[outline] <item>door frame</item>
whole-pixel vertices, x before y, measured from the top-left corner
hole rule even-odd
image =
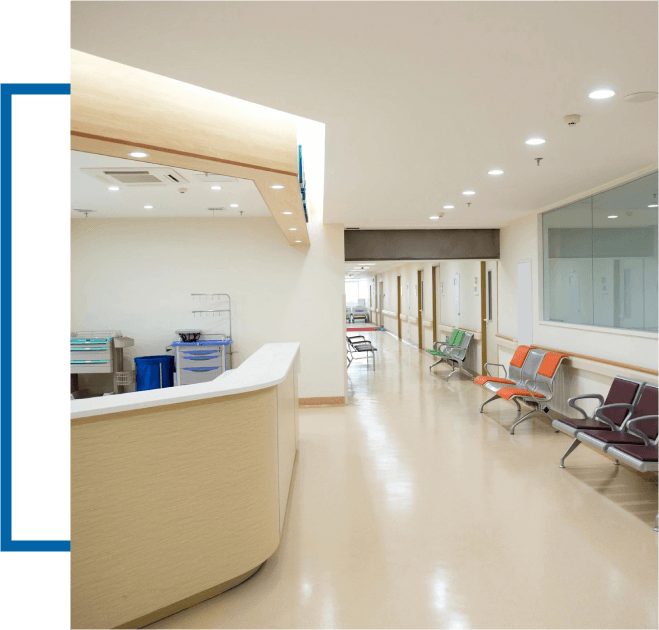
[[[418,343],[419,349],[423,349],[423,331],[422,308],[422,282],[423,270],[417,270],[417,301],[418,335]]]
[[[486,283],[486,278],[487,274],[486,267],[486,263],[484,260],[480,262],[480,271],[481,311],[481,374],[486,374],[485,365],[487,362],[487,306]]]
[[[401,294],[402,286],[401,277],[400,274],[397,278],[397,334],[399,339],[402,339],[401,314]]]
[[[437,270],[439,269],[440,265],[432,266],[432,315],[433,337],[433,344],[438,341],[437,336],[437,282],[436,278],[437,274]]]

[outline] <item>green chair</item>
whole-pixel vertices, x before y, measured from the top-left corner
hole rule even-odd
[[[433,367],[446,360],[447,356],[445,352],[449,348],[459,348],[462,342],[465,332],[459,329],[455,329],[446,342],[436,342],[433,344],[434,350],[427,349],[426,351],[433,356],[438,357],[437,361],[431,365],[429,369],[432,370]]]

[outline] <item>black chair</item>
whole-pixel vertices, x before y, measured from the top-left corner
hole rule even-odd
[[[363,335],[359,335],[355,336],[346,336],[347,344],[348,367],[355,358],[365,358],[363,357],[355,357],[352,355],[359,353],[366,353],[367,365],[368,368],[369,354],[373,359],[373,368],[375,372],[375,353],[377,350],[370,341],[366,340]]]

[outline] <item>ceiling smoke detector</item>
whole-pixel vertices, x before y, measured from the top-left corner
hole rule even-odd
[[[577,124],[580,120],[580,115],[576,114],[571,114],[573,115],[568,115],[564,116],[564,122],[569,126],[573,126]]]
[[[624,100],[629,103],[640,103],[652,101],[657,99],[659,93],[652,91],[646,91],[644,92],[639,92],[630,94],[624,97]]]

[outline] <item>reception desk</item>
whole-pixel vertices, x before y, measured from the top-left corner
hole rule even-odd
[[[282,534],[298,439],[298,387],[299,343],[274,343],[265,345],[240,366],[204,384],[71,401],[72,496],[72,628],[138,628],[222,592],[249,578],[276,551]]]

